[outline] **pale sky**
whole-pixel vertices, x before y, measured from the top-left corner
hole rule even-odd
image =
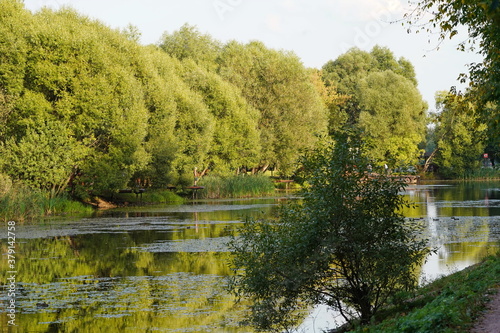
[[[245,42],[256,40],[262,41],[270,48],[292,51],[301,58],[305,66],[319,68],[329,60],[335,59],[350,48],[355,46],[369,52],[374,45],[388,47],[396,56],[408,59],[415,67],[420,91],[429,105],[430,110],[434,109],[434,95],[437,90],[448,90],[452,85],[462,90],[464,86],[456,80],[459,74],[467,71],[466,64],[481,61],[480,57],[472,53],[459,52],[455,49],[461,39],[448,40],[436,51],[437,37],[424,34],[408,34],[402,23],[390,23],[402,19],[404,13],[408,11],[407,0],[135,0],[25,0],[25,4],[28,9],[35,11],[45,6],[55,9],[65,6],[73,7],[80,13],[99,20],[113,28],[123,28],[130,24],[136,26],[142,32],[142,44],[156,44],[165,31],[171,33],[186,23],[197,26],[202,33],[206,33],[223,42],[234,40]]]

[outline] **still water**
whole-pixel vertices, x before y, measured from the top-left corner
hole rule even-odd
[[[8,330],[5,308],[8,294],[3,287],[0,296],[0,325],[4,332],[250,332],[249,328],[239,326],[245,309],[235,304],[233,297],[225,291],[226,277],[231,273],[227,266],[230,257],[225,244],[246,217],[261,218],[275,214],[280,203],[289,199],[284,196],[260,199],[203,201],[180,205],[167,205],[117,209],[103,212],[92,218],[67,219],[57,218],[16,225],[17,248],[16,255],[16,328]],[[422,281],[426,282],[475,263],[488,254],[497,251],[500,238],[500,183],[484,182],[464,184],[435,184],[410,186],[405,194],[416,206],[405,210],[406,217],[426,223],[430,246],[439,249],[421,268]],[[316,308],[299,329],[305,332],[321,332],[321,328],[335,326],[335,315],[322,308]],[[7,261],[4,254],[0,266],[2,284],[6,284]],[[2,254],[7,253],[6,232],[2,233]]]

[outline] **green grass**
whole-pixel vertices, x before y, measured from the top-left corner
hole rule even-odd
[[[168,190],[153,189],[151,190],[147,189],[144,193],[137,195],[133,193],[119,193],[114,196],[113,201],[117,202],[137,204],[142,203],[183,203],[184,199],[172,191]]]
[[[76,214],[87,213],[89,214],[93,212],[93,208],[78,201],[75,201],[64,195],[51,198],[45,200],[44,209],[44,215],[55,214]]]
[[[409,293],[405,295],[400,295],[393,300],[393,305],[378,315],[378,324],[358,328],[348,332],[392,333],[400,333],[409,332],[413,333],[462,332],[468,332],[487,302],[489,296],[493,295],[500,284],[500,255],[488,257],[481,263],[435,281],[419,289],[414,293]]]
[[[88,206],[64,196],[52,197],[47,193],[29,188],[21,184],[15,184],[9,191],[0,196],[0,218],[4,220],[16,220],[20,221],[27,220],[46,215],[61,214],[92,213],[92,207]]]
[[[231,176],[206,176],[201,179],[198,185],[206,187],[204,189],[198,192],[198,198],[208,198],[212,199],[217,198],[230,198],[253,197],[267,195],[274,193],[275,189],[273,182],[268,176],[258,175],[235,175]]]
[[[464,179],[467,180],[475,180],[496,179],[500,179],[500,170],[491,168],[482,168],[469,172],[464,175]]]

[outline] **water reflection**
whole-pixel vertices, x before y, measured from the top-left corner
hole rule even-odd
[[[430,242],[430,246],[437,249],[437,253],[431,255],[423,266],[423,282],[429,281],[441,276],[464,268],[478,262],[482,257],[498,252],[498,242],[500,238],[500,190],[498,182],[475,182],[471,183],[424,185],[409,188],[407,192],[408,199],[414,202],[416,206],[404,212],[407,217],[418,219],[424,217]]]
[[[17,326],[11,332],[122,332],[127,330],[133,332],[159,331],[166,332],[249,332],[248,328],[239,325],[243,310],[235,305],[233,297],[226,292],[224,277],[231,273],[227,265],[230,256],[225,247],[226,239],[246,217],[258,218],[272,214],[278,200],[271,199],[256,201],[238,201],[130,209],[110,211],[97,218],[88,218],[75,221],[46,221],[41,224],[18,226],[18,307]],[[0,318],[3,327],[7,327],[7,314],[1,313]],[[2,261],[0,268],[2,272],[7,272],[6,261]],[[6,246],[2,245],[2,252],[6,252]]]
[[[18,273],[18,327],[11,332],[151,332],[250,332],[249,327],[240,327],[238,321],[242,318],[243,309],[235,305],[233,297],[224,290],[225,279],[230,273],[227,263],[231,257],[224,244],[246,217],[260,218],[274,215],[282,198],[270,198],[261,200],[240,200],[202,201],[187,205],[153,206],[106,211],[95,217],[75,220],[47,220],[36,224],[20,226],[17,231],[18,243],[17,265]],[[408,218],[425,224],[432,246],[439,249],[421,269],[426,280],[460,269],[476,262],[497,249],[500,236],[500,183],[475,183],[413,186],[404,194],[416,204],[403,212]],[[335,324],[335,314],[318,307],[305,322],[304,329],[310,333]],[[3,311],[0,315],[0,323],[6,328],[7,315]],[[6,260],[1,260],[0,269],[5,276]],[[0,297],[2,303],[7,299],[4,292]],[[2,254],[8,247],[2,242]]]

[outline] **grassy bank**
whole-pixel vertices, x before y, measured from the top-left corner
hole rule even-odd
[[[10,220],[15,220],[20,221],[27,220],[42,216],[57,214],[68,214],[91,213],[93,208],[71,199],[65,196],[50,197],[49,194],[38,190],[34,190],[22,185],[14,185],[5,193],[0,196],[0,218],[5,221]]]
[[[399,295],[393,299],[393,305],[378,315],[377,324],[358,328],[349,332],[391,333],[420,332],[432,333],[436,332],[468,332],[475,321],[479,316],[490,296],[492,296],[500,286],[500,255],[488,257],[481,263],[435,281],[410,294]]]
[[[152,189],[147,189],[144,193],[140,194],[128,193],[119,193],[115,195],[112,201],[119,204],[124,204],[159,203],[183,203],[184,199],[172,191],[168,190]]]
[[[217,198],[230,198],[253,197],[267,195],[274,193],[275,189],[273,182],[269,177],[261,175],[235,175],[231,176],[207,176],[202,178],[198,185],[206,187],[202,190],[198,192],[198,198],[208,198],[212,199]]]

